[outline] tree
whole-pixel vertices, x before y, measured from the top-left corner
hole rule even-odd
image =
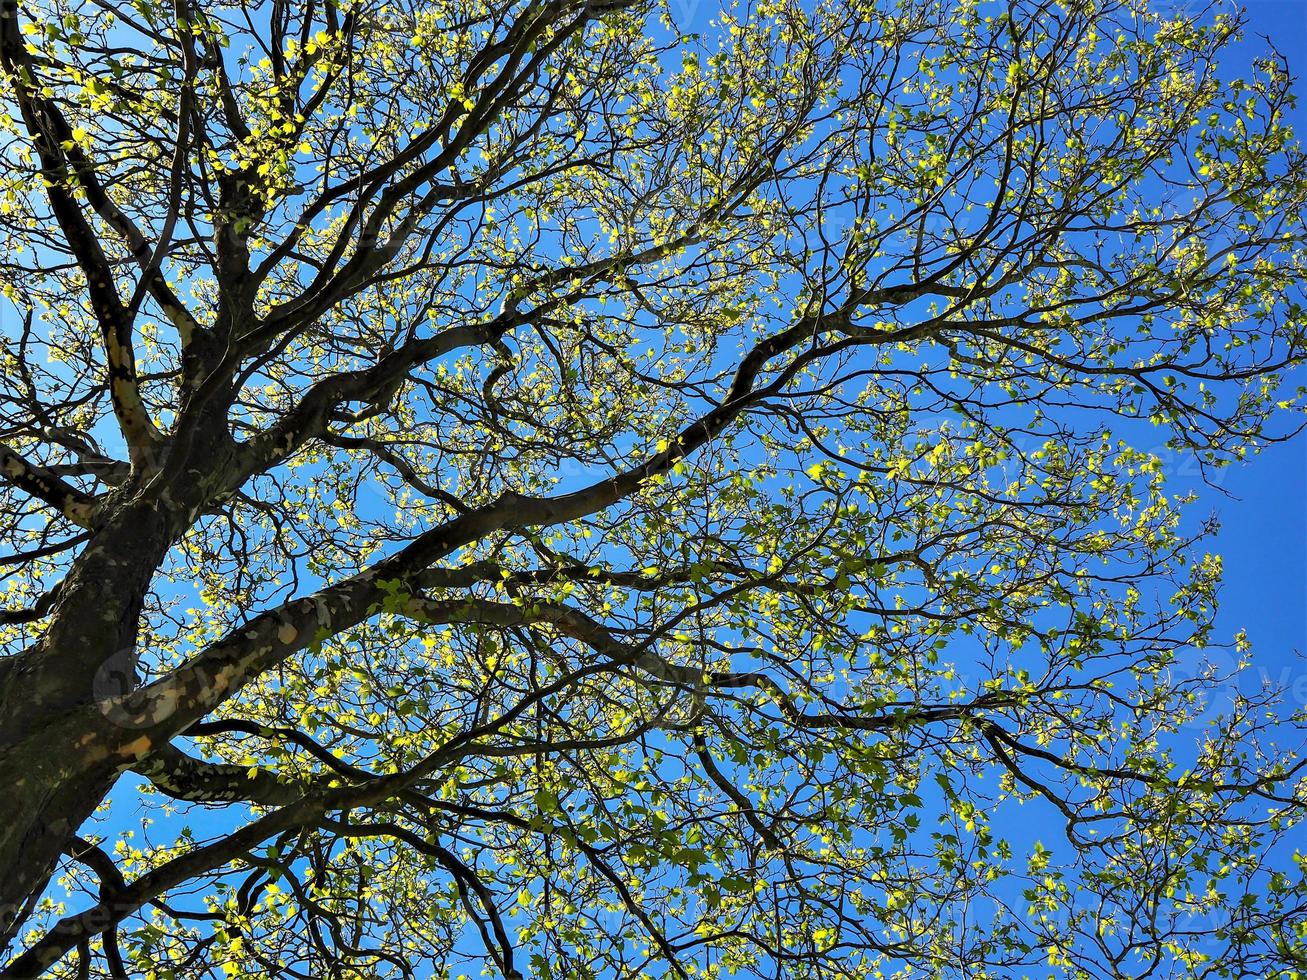
[[[1222,677],[1178,669],[1220,637],[1212,629],[1220,567],[1169,481],[1163,453],[1182,454],[1209,473],[1293,432],[1298,403],[1287,373],[1304,358],[1304,159],[1285,122],[1294,82],[1274,54],[1230,82],[1222,67],[1240,23],[1211,11],[1165,18],[1129,2],[761,0],[707,18],[627,0],[310,0],[300,3],[9,0],[0,16],[4,143],[3,628],[0,691],[0,903],[10,958],[0,976],[431,976],[481,966],[500,976],[965,976],[1304,975],[1307,891],[1290,836],[1305,807],[1302,719],[1267,690],[1221,696]]]

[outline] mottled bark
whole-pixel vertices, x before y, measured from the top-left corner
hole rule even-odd
[[[137,687],[138,633],[144,600],[161,561],[220,481],[226,457],[212,442],[205,444],[206,472],[186,472],[185,492],[165,504],[138,489],[159,471],[143,472],[104,505],[105,517],[65,577],[44,632],[0,673],[0,785],[7,788],[0,806],[0,947],[12,939],[31,900],[44,887],[58,857],[125,768],[144,757],[153,744],[148,734],[112,709],[113,702]]]
[[[42,722],[36,716],[28,715],[33,724],[27,737],[8,744],[0,754],[0,783],[4,788],[3,818],[0,822],[0,946],[9,942],[21,926],[29,907],[47,883],[57,859],[81,824],[92,814],[111,786],[122,758],[109,748],[115,740],[83,710]]]

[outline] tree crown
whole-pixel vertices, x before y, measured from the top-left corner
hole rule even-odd
[[[286,3],[43,0],[1,12],[5,372],[0,394],[5,659],[0,659],[0,764],[22,773],[11,807],[64,806],[0,848],[14,958],[2,976],[428,976],[479,964],[505,976],[1004,976],[1036,967],[1071,976],[1298,974],[1305,962],[1303,875],[1285,838],[1303,811],[1300,716],[1247,692],[1210,718],[1214,675],[1185,678],[1176,666],[1212,642],[1220,559],[1201,552],[1161,456],[1183,452],[1209,473],[1293,433],[1299,402],[1285,380],[1304,355],[1304,159],[1286,122],[1294,81],[1273,55],[1233,82],[1219,71],[1240,24],[1224,14],[1161,18],[1135,2],[772,0],[731,6],[692,34],[671,10],[633,2],[411,0]],[[149,833],[120,837],[86,817],[121,772],[144,778]],[[1049,824],[1037,840],[1009,823],[1028,813]]]

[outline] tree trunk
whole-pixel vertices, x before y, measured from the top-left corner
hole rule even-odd
[[[0,675],[0,875],[0,950],[10,942],[49,879],[61,852],[108,792],[118,772],[145,748],[132,743],[140,735],[119,724],[95,702],[127,693],[136,685],[136,642],[144,596],[171,540],[167,516],[147,507],[127,507],[102,529],[69,569],[45,632],[26,650],[4,663]]]
[[[117,775],[121,757],[107,750],[105,732],[97,731],[83,712],[76,712],[43,727],[34,725],[27,739],[0,752],[0,786],[5,787],[0,820],[0,949],[4,949],[12,940],[50,878],[58,858],[72,836],[102,801]]]

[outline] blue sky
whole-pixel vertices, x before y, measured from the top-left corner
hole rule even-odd
[[[1216,513],[1223,526],[1210,548],[1224,557],[1225,581],[1219,620],[1226,633],[1245,628],[1253,645],[1253,679],[1265,675],[1290,687],[1290,698],[1296,707],[1307,705],[1307,663],[1296,656],[1307,651],[1307,437],[1268,448],[1262,455],[1222,473],[1220,489],[1231,496],[1197,485],[1200,497],[1193,509],[1195,517]],[[1248,32],[1240,52],[1245,57],[1265,52],[1267,38],[1286,59],[1299,81],[1300,102],[1292,120],[1301,140],[1307,133],[1307,0],[1250,0],[1247,6]],[[1175,479],[1176,486],[1195,482],[1181,463]],[[1229,58],[1230,69],[1237,70],[1240,58]],[[1307,372],[1296,379],[1307,384]]]

